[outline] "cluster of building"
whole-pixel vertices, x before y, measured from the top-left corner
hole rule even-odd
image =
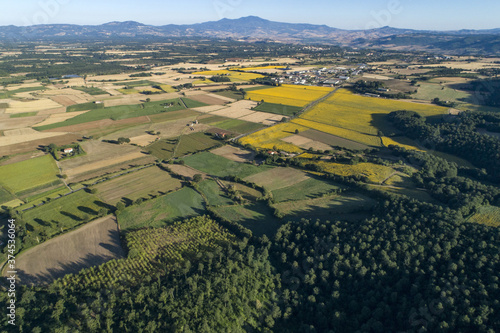
[[[353,68],[340,67],[322,68],[298,71],[288,71],[276,78],[271,79],[277,84],[288,84],[303,85],[334,86],[339,85],[346,81],[350,80],[354,76],[360,75],[369,67],[365,64],[359,64]]]

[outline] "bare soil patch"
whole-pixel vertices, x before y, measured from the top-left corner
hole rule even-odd
[[[51,99],[55,102],[60,104],[64,106],[68,106],[77,104],[76,102],[67,96],[61,95],[57,95],[59,96],[51,96],[50,99]]]
[[[112,259],[124,258],[125,253],[120,244],[120,240],[117,222],[113,216],[108,216],[89,223],[73,231],[50,240],[27,251],[18,256],[16,264],[20,283],[25,284],[47,284],[58,278],[70,273],[76,273],[85,268],[101,264]]]
[[[82,111],[80,112],[66,112],[62,113],[52,114],[42,122],[36,123],[37,126],[43,126],[61,122],[72,118],[85,113],[89,111]]]
[[[7,146],[14,145],[20,143],[38,140],[41,140],[58,136],[66,134],[64,133],[46,133],[38,132],[30,128],[24,128],[22,129],[16,129],[4,131],[4,136],[0,137],[0,146]]]

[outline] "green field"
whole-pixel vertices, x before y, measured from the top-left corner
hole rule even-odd
[[[69,192],[69,189],[65,186],[61,186],[56,188],[55,188],[45,192],[36,194],[28,197],[25,200],[30,206],[38,204],[43,201],[49,198],[53,199],[58,197]]]
[[[222,144],[221,141],[213,139],[211,135],[199,132],[175,138],[166,139],[155,142],[147,147],[148,152],[159,159],[168,160],[174,157],[180,157],[184,156],[188,154],[212,148]],[[174,149],[175,151],[175,156],[174,155]]]
[[[22,113],[12,114],[11,113],[10,118],[18,118],[25,117],[36,116],[38,112],[24,112],[26,113]]]
[[[248,176],[273,168],[270,166],[265,165],[261,166],[256,166],[248,164],[236,162],[227,159],[208,152],[203,152],[198,154],[189,156],[183,159],[188,166],[218,177],[235,176],[242,178],[248,177]]]
[[[43,235],[43,237],[51,238],[52,236],[72,228],[89,220],[97,216],[99,210],[109,208],[106,204],[99,201],[97,197],[82,190],[58,199],[53,200],[42,206],[34,208],[23,213],[22,218],[27,224],[28,235]]]
[[[193,108],[207,106],[207,104],[197,101],[187,98],[181,98],[181,99],[185,104],[187,107],[188,108]]]
[[[169,173],[155,166],[153,166],[115,178],[101,183],[95,186],[98,191],[98,196],[106,202],[110,204],[115,205],[120,201],[128,199],[132,202],[140,198],[149,199],[151,194],[154,196],[167,193],[181,188],[181,182],[177,179],[171,177]]]
[[[166,139],[155,142],[147,147],[147,151],[152,155],[156,157],[161,160],[168,160],[172,158],[174,150],[177,144],[177,138],[172,138],[174,139]]]
[[[339,214],[359,213],[360,212],[370,210],[376,203],[374,200],[359,194],[351,194],[349,195],[336,195],[298,201],[290,201],[278,203],[274,205],[278,212],[287,218],[296,219],[308,218],[315,219],[333,219]]]
[[[72,87],[72,89],[84,92],[90,95],[99,95],[108,94],[107,92],[101,89],[94,87],[87,87],[81,86],[79,87]]]
[[[69,112],[83,111],[90,110],[104,109],[104,104],[102,103],[97,104],[93,102],[89,102],[87,103],[78,104],[72,105],[67,107],[66,111]]]
[[[212,135],[201,132],[181,136],[179,144],[174,157],[180,157],[192,153],[203,150],[209,149],[223,144],[222,141],[212,138]]]
[[[201,192],[204,194],[208,201],[208,204],[212,206],[229,205],[233,204],[232,200],[227,197],[223,191],[215,181],[208,179],[198,184],[199,190]]]
[[[106,119],[118,120],[136,117],[159,114],[165,112],[175,111],[185,109],[180,100],[178,99],[174,99],[172,100],[161,101],[155,102],[151,102],[138,105],[128,105],[103,108],[101,104],[86,103],[85,105],[89,105],[100,106],[98,109],[90,109],[92,110],[65,121],[53,124],[34,128],[39,131],[80,124],[88,122]],[[166,109],[161,105],[165,103],[174,103],[173,106]],[[83,103],[75,106],[68,107],[68,112],[70,108],[84,105]],[[74,112],[78,110],[70,110]]]
[[[468,222],[483,224],[489,226],[496,227],[500,227],[500,207],[492,206],[485,206],[480,208],[478,212],[469,218]]]
[[[35,158],[16,163],[0,166],[0,184],[9,191],[18,195],[22,195],[31,190],[40,189],[44,187],[48,187],[61,182],[57,177],[59,171],[53,158],[49,155],[44,156]]]
[[[243,95],[238,91],[226,90],[223,91],[213,92],[214,94],[219,95],[225,97],[231,98],[236,100],[240,100],[243,99]]]
[[[245,180],[256,184],[265,188],[270,191],[276,190],[282,188],[301,182],[309,178],[306,173],[300,170],[289,167],[277,167],[245,178]]]
[[[429,101],[433,100],[434,98],[438,98],[443,101],[446,101],[462,103],[469,98],[470,98],[470,94],[463,91],[452,89],[445,85],[435,84],[431,83],[419,82],[420,87],[418,87],[418,91],[415,95],[416,98],[424,100]]]
[[[302,200],[314,198],[319,197],[325,194],[331,193],[342,188],[340,186],[322,179],[312,178],[308,179],[291,186],[286,187],[272,191],[273,197],[276,202],[290,201],[295,200]]]
[[[265,112],[282,115],[287,116],[293,116],[302,110],[302,108],[301,107],[285,105],[281,104],[267,103],[265,102],[254,108],[254,110],[258,111]]]
[[[0,188],[0,204],[6,203],[10,201],[15,199],[15,197],[5,189],[1,187]]]
[[[139,205],[134,205],[127,208],[118,215],[118,221],[122,230],[132,229],[136,229],[144,227],[159,227],[164,226],[178,220],[202,214],[205,210],[202,196],[191,188],[184,188],[171,194],[146,201]]]
[[[215,211],[222,216],[231,221],[238,223],[252,231],[253,235],[259,237],[265,234],[269,237],[272,237],[280,226],[281,226],[282,222],[274,216],[271,209],[263,203],[259,202],[251,205],[243,206],[239,205],[222,207],[215,208]]]

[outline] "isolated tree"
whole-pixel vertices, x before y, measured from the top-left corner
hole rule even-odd
[[[299,134],[299,130],[297,129],[295,129],[295,134]]]
[[[195,174],[193,177],[193,181],[197,183],[200,183],[198,182],[202,181],[203,178],[201,174]]]

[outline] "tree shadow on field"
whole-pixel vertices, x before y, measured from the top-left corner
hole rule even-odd
[[[125,204],[126,207],[131,206],[133,203],[134,202],[130,199],[125,197],[122,197],[121,201]]]
[[[76,221],[83,221],[83,219],[75,215],[68,212],[63,211],[59,212],[63,215],[64,215]]]
[[[388,119],[388,114],[384,113],[373,113],[375,114],[371,114],[372,121],[371,119],[370,125],[377,129],[377,131],[383,132],[382,133],[386,136],[391,136],[400,135],[402,131],[400,131],[394,127]]]
[[[39,225],[44,226],[50,226],[50,223],[39,218],[35,218],[34,221],[38,223]]]
[[[88,214],[94,215],[98,215],[98,212],[90,208],[83,206],[79,206],[76,208],[81,211]]]
[[[106,210],[110,211],[114,210],[115,207],[111,205],[101,201],[96,200],[96,201],[92,202],[96,205],[103,208],[108,209]]]

